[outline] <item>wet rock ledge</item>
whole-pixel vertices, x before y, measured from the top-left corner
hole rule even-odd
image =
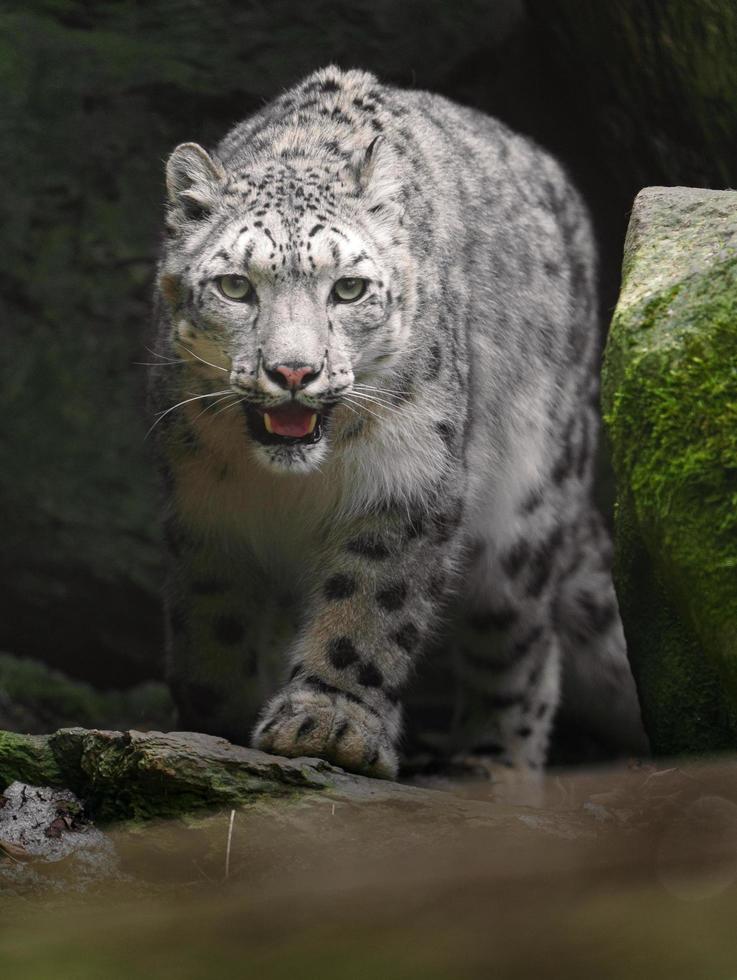
[[[498,792],[490,783],[484,799],[470,799],[455,792],[458,787],[447,780],[430,788],[351,774],[318,758],[287,759],[229,743],[226,739],[192,732],[125,732],[65,727],[50,735],[25,735],[0,730],[0,792],[16,783],[45,792],[70,790],[83,808],[84,816],[98,824],[184,817],[234,808],[259,811],[263,815],[274,817],[308,811],[314,803],[322,810],[325,803],[348,804],[362,809],[369,805],[388,806],[432,823],[434,832],[441,833],[468,820],[499,827],[517,820],[518,803],[524,809],[532,800],[526,787]],[[562,820],[567,834],[571,822],[566,818]],[[547,829],[556,834],[555,819]]]
[[[348,774],[319,759],[288,759],[269,756],[257,750],[240,747],[216,737],[191,732],[121,732],[67,727],[51,735],[35,736],[0,731],[0,790],[16,781],[31,785],[69,789],[83,800],[98,820],[114,820],[136,818],[170,817],[197,810],[239,806],[257,800],[274,799],[332,791],[357,797],[374,794],[385,795],[388,784]],[[396,785],[396,792],[412,791]]]

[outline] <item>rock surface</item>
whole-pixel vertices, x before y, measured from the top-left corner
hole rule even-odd
[[[75,728],[63,729],[50,736],[32,736],[0,731],[0,787],[17,780],[39,785],[69,788],[83,798],[90,811],[103,820],[177,815],[209,807],[238,805],[260,797],[289,795],[294,787],[318,791],[331,784],[328,771],[337,783],[354,780],[319,760],[292,760],[272,758],[254,750],[240,748],[218,738],[194,733],[114,732]]]
[[[616,521],[616,583],[632,663],[652,748],[659,753],[704,752],[737,746],[737,329],[737,192],[655,187],[643,190],[635,201],[625,247],[621,293],[611,326],[606,353],[602,394],[618,486]]]
[[[14,781],[0,796],[0,888],[24,891],[50,888],[55,891],[80,891],[97,881],[109,879],[116,874],[117,864],[114,846],[108,837],[85,821],[82,803],[68,790],[39,787]]]
[[[442,795],[428,790],[347,773],[320,759],[287,759],[231,744],[222,738],[190,732],[115,732],[70,728],[45,736],[32,736],[0,731],[0,788],[16,780],[36,785],[70,789],[84,800],[87,811],[102,821],[180,816],[203,810],[293,799],[303,801],[320,796],[354,802],[407,801],[418,808],[441,801]]]

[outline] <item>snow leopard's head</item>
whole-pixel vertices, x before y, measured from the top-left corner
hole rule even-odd
[[[393,381],[406,353],[412,284],[401,229],[401,205],[392,150],[378,141],[350,149],[298,144],[294,133],[266,152],[225,164],[194,143],[177,146],[167,164],[169,238],[160,270],[159,287],[171,310],[172,344],[182,358],[194,360],[215,391],[233,392],[221,411],[243,411],[246,434],[260,462],[273,469],[304,473],[317,468],[357,415],[369,418],[391,406]]]

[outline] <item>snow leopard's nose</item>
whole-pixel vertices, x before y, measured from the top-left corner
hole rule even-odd
[[[277,366],[264,368],[266,375],[277,385],[287,390],[295,391],[304,388],[317,378],[321,372],[322,368],[293,362],[288,362]]]

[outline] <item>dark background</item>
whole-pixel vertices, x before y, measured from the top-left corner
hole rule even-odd
[[[0,212],[0,649],[34,657],[102,686],[125,687],[162,674],[162,631],[158,597],[161,567],[154,468],[144,438],[147,427],[143,401],[147,333],[162,206],[164,160],[177,141],[213,143],[236,122],[311,70],[331,62],[373,70],[389,83],[428,88],[497,115],[559,155],[577,180],[592,209],[601,246],[603,324],[616,299],[621,249],[629,209],[637,189],[650,183],[725,187],[737,181],[737,6],[729,0],[454,0],[396,0],[235,2],[231,0],[163,0],[104,2],[45,0],[3,4],[0,14],[0,162],[3,191]]]

